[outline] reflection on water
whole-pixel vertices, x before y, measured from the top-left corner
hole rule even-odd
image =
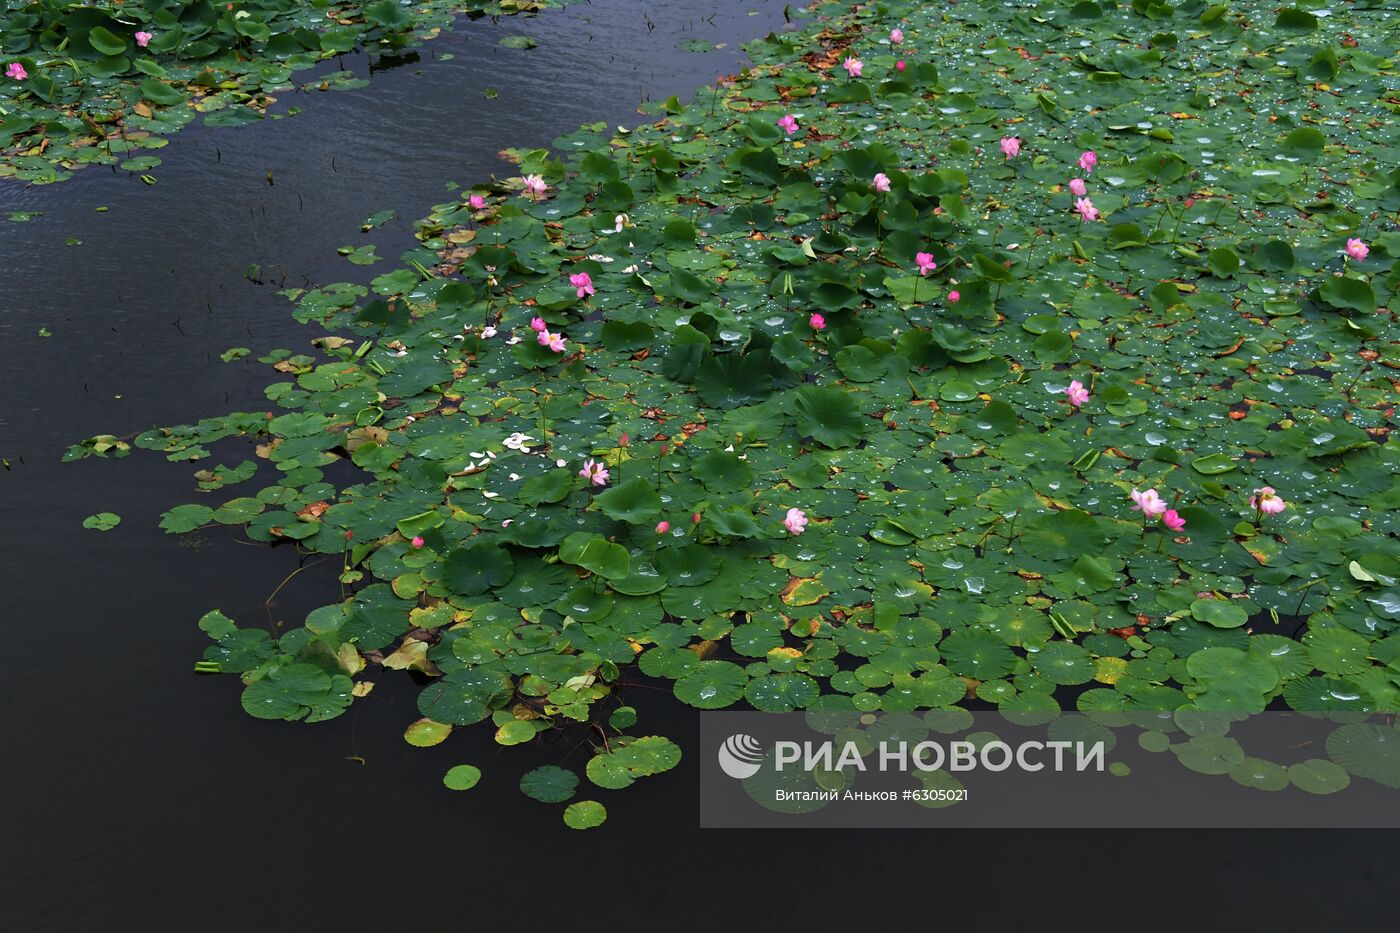
[[[945,841],[871,833],[831,835],[820,850],[806,837],[696,831],[696,773],[684,766],[618,794],[598,791],[612,814],[603,831],[565,832],[557,808],[537,804],[517,792],[518,775],[541,763],[584,767],[588,746],[540,745],[499,758],[489,730],[461,730],[436,749],[413,749],[401,740],[418,690],[405,675],[389,675],[348,715],[314,727],[261,723],[241,713],[235,678],[198,679],[190,670],[206,643],[194,620],[216,606],[241,622],[298,625],[308,610],[337,598],[333,565],[313,563],[277,590],[300,566],[293,548],[254,545],[225,530],[169,538],[155,527],[161,510],[198,497],[193,471],[251,457],[245,441],[230,441],[200,464],[170,463],[146,451],[123,461],[57,464],[67,445],[94,433],[128,433],[232,410],[271,407],[261,392],[271,374],[254,359],[276,346],[304,349],[313,332],[294,323],[276,289],[373,278],[413,243],[411,221],[451,195],[446,186],[513,171],[495,156],[501,148],[538,146],[584,122],[637,123],[636,103],[691,91],[740,67],[738,44],[784,24],[780,0],[699,0],[690,4],[602,0],[526,19],[463,21],[452,34],[392,59],[349,56],[342,64],[372,80],[363,91],[285,94],[299,115],[232,130],[187,129],[173,137],[151,187],[130,174],[92,167],[51,188],[0,185],[0,212],[41,211],[31,223],[0,223],[5,270],[0,280],[0,454],[12,463],[0,476],[6,669],[0,681],[8,744],[3,781],[8,866],[0,875],[0,926],[35,930],[325,928],[352,924],[479,925],[510,919],[594,929],[606,910],[615,929],[688,928],[688,917],[728,896],[707,887],[759,892],[798,883],[821,892],[876,871],[884,884],[922,895],[931,880],[960,872],[959,899],[993,898],[1023,867],[1013,855],[1062,837],[1008,847],[1006,835]],[[645,684],[628,694],[646,726],[697,754],[695,713]],[[1366,859],[1337,835],[1310,843],[1309,880],[1343,887],[1360,882]],[[452,795],[439,782],[448,766],[468,762],[489,767],[477,789]],[[1285,850],[1257,842],[1212,844],[1216,868],[1240,860]],[[375,242],[385,260],[367,268],[346,263],[336,248]],[[1324,913],[1294,885],[1284,908],[1295,923]],[[99,510],[120,513],[124,522],[107,535],[81,530],[82,518]],[[870,905],[855,897],[823,909],[870,920]],[[500,36],[521,32],[538,41],[532,52],[500,48]],[[397,217],[368,235],[359,226],[373,212],[393,208]],[[678,48],[695,37],[727,46],[701,55]],[[251,347],[252,357],[224,364],[218,355],[232,346]],[[655,899],[654,909],[627,908],[618,897]],[[535,873],[544,874],[547,896],[529,896]]]

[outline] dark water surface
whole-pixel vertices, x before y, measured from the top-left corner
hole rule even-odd
[[[19,930],[292,930],[511,927],[524,930],[822,929],[972,921],[998,930],[1017,917],[1129,924],[1178,912],[1198,930],[1283,923],[1290,929],[1378,909],[1400,861],[1381,834],[765,833],[698,831],[696,773],[686,764],[623,792],[586,793],[609,806],[607,826],[584,834],[564,829],[559,807],[536,804],[515,789],[520,774],[541,762],[584,766],[587,748],[497,749],[488,729],[461,729],[444,745],[421,751],[402,742],[417,690],[405,675],[388,675],[344,717],[314,726],[253,721],[240,710],[236,677],[198,678],[191,669],[207,642],[194,621],[215,606],[246,625],[263,618],[298,625],[308,610],[338,598],[334,562],[310,566],[265,601],[299,565],[292,549],[250,544],[225,531],[168,537],[156,527],[161,510],[197,499],[192,472],[250,454],[232,441],[198,464],[173,464],[142,450],[123,460],[58,464],[66,446],[94,433],[126,434],[233,410],[269,407],[261,392],[274,374],[250,358],[226,365],[217,356],[231,346],[304,351],[314,331],[296,325],[276,287],[370,279],[412,244],[411,221],[451,195],[444,185],[515,173],[496,151],[541,145],[584,122],[638,123],[637,102],[691,92],[742,66],[738,43],[783,26],[782,0],[697,0],[691,4],[600,0],[533,18],[468,22],[391,68],[351,55],[343,64],[372,79],[363,91],[285,94],[300,115],[233,130],[186,129],[162,151],[157,186],[98,167],[46,189],[0,183],[0,212],[42,211],[32,223],[0,223],[0,454],[12,463],[0,476],[0,612],[7,650],[0,688],[5,730],[0,928]],[[646,730],[669,735],[696,756],[696,715],[663,693],[640,687],[629,694]],[[482,766],[483,783],[466,794],[445,791],[440,775],[457,762]],[[384,262],[357,268],[335,254],[337,246],[376,242]],[[120,513],[124,523],[107,535],[80,529],[82,518],[100,510]],[[398,218],[367,236],[358,227],[368,214],[392,207]],[[535,51],[500,49],[499,37],[520,32],[537,38]],[[727,44],[706,55],[678,49],[692,37]],[[269,285],[245,280],[248,265],[259,264]]]

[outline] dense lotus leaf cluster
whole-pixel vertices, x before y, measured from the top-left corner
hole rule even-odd
[[[221,504],[179,506],[164,517],[172,533],[221,522],[316,553],[343,554],[348,597],[277,638],[210,613],[205,668],[242,674],[246,709],[259,717],[318,720],[344,712],[382,666],[430,674],[408,741],[435,745],[454,728],[492,720],[504,745],[574,722],[596,721],[612,739],[585,770],[592,784],[611,789],[675,765],[679,752],[659,736],[638,737],[621,688],[642,676],[673,682],[676,698],[703,709],[914,711],[989,704],[1008,712],[1190,710],[1392,711],[1400,707],[1400,452],[1386,441],[1395,419],[1398,163],[1394,19],[1361,2],[1318,14],[1260,3],[1046,3],[825,5],[812,25],[754,44],[750,72],[639,129],[587,127],[545,151],[517,152],[519,177],[467,190],[417,225],[421,246],[372,283],[290,291],[298,320],[327,329],[312,352],[265,357],[288,376],[267,389],[277,411],[238,413],[140,435],[134,445],[195,461],[235,434],[257,440],[259,490]],[[522,783],[531,795],[561,803],[576,783],[550,770]],[[1185,527],[1144,519],[1130,495],[1153,488]],[[250,478],[247,461],[200,472],[204,489]],[[1270,515],[1250,503],[1268,485],[1287,506]],[[108,436],[74,448],[73,456],[129,446]],[[1076,209],[1070,180],[1081,181],[1097,220]],[[341,484],[327,470],[349,459],[358,475]],[[1351,238],[1370,244],[1364,261],[1343,254]],[[1168,718],[1144,747],[1174,740]],[[1170,745],[1190,764],[1197,740]]]
[[[394,0],[300,2],[296,0],[240,0],[235,4],[201,0],[104,0],[76,3],[55,0],[2,0],[0,6],[0,175],[39,184],[65,180],[80,165],[103,164],[143,173],[161,162],[154,153],[168,143],[167,137],[203,113],[209,126],[240,126],[262,119],[279,94],[294,87],[293,73],[310,69],[327,58],[362,47],[391,51],[434,35],[460,12],[503,15],[557,6],[550,0],[423,0],[407,6]],[[349,72],[329,72],[320,83],[324,89],[348,89],[366,84]]]

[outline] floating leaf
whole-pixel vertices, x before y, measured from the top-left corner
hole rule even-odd
[[[592,800],[577,802],[569,805],[565,810],[563,818],[565,823],[569,828],[579,830],[595,828],[603,824],[607,817],[606,808],[601,804]]]
[[[794,407],[799,431],[815,439],[824,446],[831,448],[849,447],[857,442],[864,433],[864,421],[856,404],[850,396],[836,389],[816,388],[807,388],[798,391],[794,399]]]
[[[461,791],[470,789],[477,784],[481,776],[480,770],[475,766],[463,764],[452,767],[444,774],[443,783],[449,790]]]
[[[520,782],[520,790],[527,796],[544,803],[561,803],[573,796],[579,782],[578,776],[572,771],[552,765],[537,767],[524,775]]]
[[[674,691],[677,698],[690,705],[703,709],[718,709],[731,705],[743,696],[747,680],[747,676],[742,668],[729,662],[714,660],[699,662],[675,682]]]
[[[639,477],[629,480],[594,497],[594,502],[609,518],[634,524],[648,525],[657,522],[661,517],[661,500],[651,484]]]
[[[108,531],[116,527],[121,521],[120,516],[114,513],[102,512],[90,516],[81,523],[84,528],[101,531]]]

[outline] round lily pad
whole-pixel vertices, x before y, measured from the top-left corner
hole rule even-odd
[[[673,689],[677,698],[693,706],[703,709],[718,709],[731,705],[743,696],[748,677],[743,669],[731,662],[712,660],[700,662],[677,680]]]
[[[436,722],[425,718],[412,723],[405,731],[404,736],[406,743],[418,747],[430,747],[440,744],[449,736],[453,729],[451,725]]]
[[[475,766],[463,764],[452,767],[444,774],[443,782],[446,787],[452,790],[469,790],[477,784],[481,776],[480,770]]]
[[[1236,628],[1244,625],[1248,620],[1248,614],[1242,606],[1232,601],[1209,599],[1203,599],[1192,602],[1191,609],[1193,616],[1198,620],[1218,628]]]
[[[1333,627],[1310,630],[1304,637],[1303,641],[1308,658],[1316,668],[1330,675],[1343,675],[1357,673],[1371,666],[1368,658],[1369,642],[1360,635],[1345,629]]]
[[[1400,788],[1400,729],[1375,723],[1352,723],[1341,727],[1331,733],[1326,740],[1326,749],[1330,758],[1352,775],[1369,779],[1390,788]]]
[[[614,742],[608,750],[596,755],[587,763],[586,772],[590,780],[598,786],[610,789],[619,789],[630,785],[638,778],[657,774],[672,769],[681,759],[681,749],[668,739],[660,736],[648,736],[630,740],[622,739]]]
[[[1088,651],[1077,645],[1064,642],[1051,642],[1030,656],[1035,670],[1052,683],[1064,685],[1072,685],[1086,683],[1094,679],[1095,667]]]
[[[90,516],[81,523],[84,528],[101,531],[108,531],[116,527],[121,521],[120,515],[109,512],[101,512]]]
[[[990,680],[1009,674],[1015,662],[1015,657],[1008,646],[995,636],[980,629],[966,629],[950,634],[940,643],[939,647],[949,668],[958,673],[974,677],[980,680]]]
[[[1326,795],[1342,791],[1350,784],[1350,777],[1344,769],[1333,762],[1323,759],[1314,758],[1291,765],[1287,770],[1288,778],[1293,785],[1310,794]]]
[[[576,802],[565,808],[563,818],[565,823],[569,828],[579,830],[595,828],[602,825],[606,821],[607,815],[605,807],[600,803],[591,800]]]
[[[749,703],[757,709],[769,712],[786,712],[805,707],[818,697],[820,691],[816,681],[802,673],[781,673],[766,675],[749,681],[744,694]]]
[[[1282,790],[1289,785],[1289,777],[1287,769],[1274,762],[1251,757],[1247,757],[1229,772],[1231,779],[1244,786],[1256,789],[1270,791]]]
[[[536,768],[522,776],[519,789],[527,796],[544,803],[561,803],[573,796],[579,781],[578,776],[574,772],[557,766],[548,765]]]

